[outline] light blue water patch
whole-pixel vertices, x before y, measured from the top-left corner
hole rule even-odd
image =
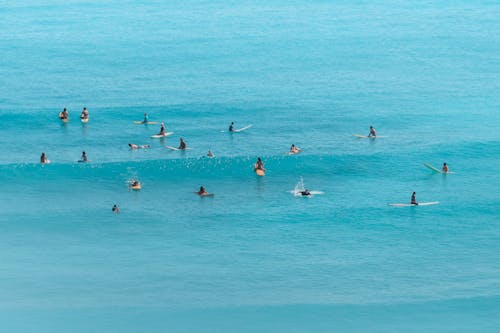
[[[500,229],[498,221],[500,150],[498,5],[493,3],[330,2],[113,1],[103,2],[52,0],[2,4],[0,26],[0,182],[5,187],[0,196],[0,314],[3,329],[12,332],[116,331],[223,332],[328,332],[335,331],[366,332],[494,332],[498,324]],[[391,207],[389,203],[408,203],[414,190],[420,202],[440,201],[437,206]],[[303,198],[292,193],[302,179],[305,188],[322,193]],[[266,176],[256,176],[252,167],[259,156],[265,164]],[[439,169],[445,161],[453,174],[442,175],[424,166],[426,162]],[[173,135],[162,139],[150,138],[159,132],[161,121]],[[57,115],[65,106],[70,112],[70,122],[62,124]],[[353,134],[367,135],[373,125],[380,137],[362,140]],[[254,125],[242,133],[227,133],[231,121],[237,128]],[[202,198],[193,193],[203,186],[215,196]],[[91,112],[87,125],[78,118],[84,106]],[[143,183],[140,192],[127,188],[133,178]],[[146,112],[155,124],[135,124]],[[291,143],[303,149],[299,155],[287,155]],[[182,137],[190,150],[173,151]],[[128,143],[151,146],[147,149],[129,150]],[[77,163],[83,150],[91,162]],[[42,151],[52,163],[40,165]],[[110,210],[115,203],[122,209],[119,215]],[[216,158],[205,156],[210,149]]]

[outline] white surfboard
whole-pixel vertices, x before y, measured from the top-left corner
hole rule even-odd
[[[162,138],[173,135],[175,133],[173,132],[165,132],[165,134],[161,135],[160,134],[152,135],[151,138]]]
[[[422,202],[418,203],[418,205],[413,204],[401,203],[394,203],[388,204],[389,206],[402,207],[408,207],[419,206],[423,206],[436,205],[440,203],[437,201],[435,202]]]
[[[387,136],[369,136],[358,134],[354,134],[352,135],[358,138],[364,138],[362,139],[367,138],[373,139],[380,138],[384,138]]]
[[[147,121],[149,122],[139,121],[134,121],[134,124],[142,125],[143,124],[147,125],[152,124],[150,125],[154,124],[158,124],[160,122],[153,122]]]
[[[254,125],[250,124],[246,126],[238,129],[236,129],[232,131],[222,131],[220,132],[236,133],[242,132],[252,127]]]
[[[165,146],[165,148],[175,151],[191,150],[193,148],[187,147],[184,149],[177,148],[172,146]]]
[[[88,117],[86,118],[81,118],[81,122],[84,123],[88,123],[89,119]]]

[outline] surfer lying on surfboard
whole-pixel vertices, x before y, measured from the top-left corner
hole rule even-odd
[[[150,145],[138,145],[130,143],[127,145],[131,148],[129,149],[141,149],[150,148]]]

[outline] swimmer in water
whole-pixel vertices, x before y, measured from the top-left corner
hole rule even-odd
[[[443,163],[442,170],[444,173],[448,173],[449,171],[449,167],[448,169],[447,163]]]
[[[369,132],[368,137],[372,137],[375,138],[376,136],[376,132],[374,128],[372,127],[374,126],[370,126],[370,134]]]
[[[413,192],[411,198],[411,205],[418,205],[418,202],[416,200],[416,192]]]

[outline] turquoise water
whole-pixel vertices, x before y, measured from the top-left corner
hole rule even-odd
[[[0,197],[0,324],[4,332],[28,332],[496,332],[500,324],[500,223],[498,219],[500,151],[500,56],[500,6],[492,2],[383,2],[273,1],[269,2],[177,1],[53,1],[3,2],[0,23],[0,181],[5,185]],[[173,135],[163,140],[150,139],[160,125],[134,125],[147,111],[151,121],[164,121]],[[436,206],[395,208],[386,204],[407,201],[414,190],[419,201],[440,201]],[[310,198],[295,197],[290,193],[302,177],[308,189],[325,192]],[[445,161],[456,174],[439,175],[421,165],[426,162],[439,167]],[[256,177],[251,167],[259,155],[267,168],[266,177]],[[357,139],[351,134],[367,134],[371,124],[383,138],[372,140]],[[248,131],[231,134],[223,132],[233,120],[237,127],[254,124]],[[169,151],[165,146],[177,146],[181,136],[193,150]],[[62,124],[56,116],[65,106],[70,110],[70,123]],[[144,187],[138,192],[128,191],[127,180],[139,179]],[[85,105],[90,111],[90,122],[83,126],[77,118]],[[202,185],[216,196],[202,199],[192,193]],[[152,149],[129,151],[127,143],[150,144]],[[304,150],[300,155],[285,155],[292,142]],[[91,163],[75,163],[85,149]],[[42,150],[53,163],[39,165]],[[113,203],[122,208],[119,216],[111,213]],[[217,155],[214,159],[204,157],[209,148]]]

